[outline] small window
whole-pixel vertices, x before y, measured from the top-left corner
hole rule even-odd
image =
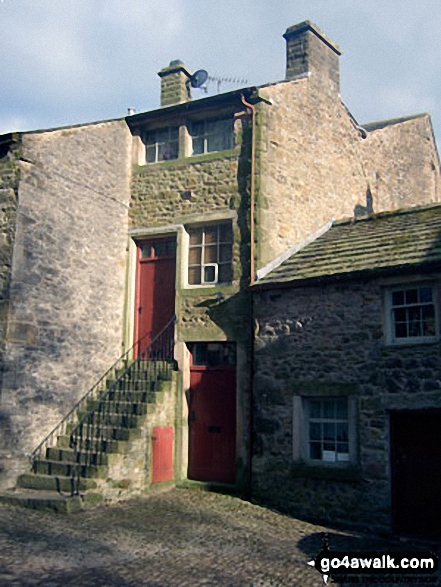
[[[217,119],[215,120],[204,120],[191,123],[190,128],[190,133],[192,140],[192,155],[196,155],[218,151],[226,150],[234,148],[234,127],[232,119]]]
[[[141,259],[155,259],[161,257],[171,257],[175,256],[176,252],[176,240],[159,240],[155,241],[150,241],[139,244],[140,251],[140,255]]]
[[[227,283],[232,281],[232,227],[231,223],[221,223],[221,224],[199,227],[187,228],[189,236],[188,281],[189,285],[204,285],[222,283]]]
[[[236,364],[236,347],[235,343],[224,342],[216,343],[189,343],[188,347],[192,356],[192,365],[202,367],[234,367]]]
[[[307,451],[306,458],[312,461],[320,461],[329,463],[350,462],[349,416],[348,409],[348,398],[328,397],[326,398],[304,398],[305,427]]]
[[[438,337],[438,319],[435,287],[430,284],[424,284],[405,287],[397,287],[387,291],[387,323],[391,343],[427,342],[436,341]]]
[[[161,129],[154,129],[145,132],[143,139],[146,149],[146,163],[153,163],[170,160],[177,159],[179,152],[179,127],[168,127]]]

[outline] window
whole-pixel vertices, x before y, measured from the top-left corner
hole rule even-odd
[[[161,129],[148,130],[144,135],[143,140],[146,146],[146,163],[152,163],[159,162],[178,158],[179,150],[179,127],[168,127]]]
[[[171,257],[175,256],[176,252],[176,240],[159,240],[157,241],[153,241],[145,242],[140,244],[140,259],[153,259],[161,257]]]
[[[304,398],[304,406],[306,429],[306,443],[307,447],[306,458],[312,461],[334,462],[346,462],[350,461],[349,434],[349,425],[348,402],[347,398],[331,398]]]
[[[390,338],[390,342],[395,343],[424,342],[429,342],[437,340],[437,318],[435,289],[433,285],[429,284],[422,284],[405,287],[398,287],[391,289],[387,292],[387,309],[388,327]]]
[[[217,119],[215,120],[206,120],[194,122],[190,126],[190,134],[192,138],[192,155],[202,154],[212,152],[225,150],[234,148],[234,128],[232,119]]]
[[[232,227],[231,223],[222,223],[209,226],[188,228],[189,240],[188,275],[188,283],[191,285],[203,285],[232,282]]]
[[[236,343],[224,342],[218,343],[187,343],[192,356],[192,365],[199,367],[234,367],[236,364]]]

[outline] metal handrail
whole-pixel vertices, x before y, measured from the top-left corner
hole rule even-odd
[[[114,435],[121,423],[128,429],[134,426],[132,421],[142,414],[141,404],[147,401],[149,386],[156,385],[158,381],[168,378],[173,364],[174,334],[175,315],[144,349],[140,351],[140,344],[136,342],[137,349],[136,358],[119,373],[115,373],[115,381],[95,402],[70,433],[70,446],[75,452],[76,462],[71,471],[71,479],[72,495],[79,495],[81,474],[83,467],[102,465],[105,461],[104,457],[107,453],[108,443],[119,439]],[[112,421],[116,418],[118,420],[116,424]]]
[[[107,392],[103,388],[111,373],[116,371],[136,354],[136,349],[140,349],[143,341],[150,335],[146,333],[131,346],[124,354],[119,357],[86,393],[72,408],[57,425],[39,444],[30,455],[32,465],[41,458],[47,448],[54,445],[54,439],[58,436],[66,434],[68,426],[74,422],[88,401],[96,397],[100,398],[102,394]],[[163,330],[169,328],[171,323],[175,323],[177,317],[173,316]],[[159,336],[163,331],[156,335]],[[152,344],[156,338],[149,344]]]

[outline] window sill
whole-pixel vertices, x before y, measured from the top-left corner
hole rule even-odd
[[[388,348],[418,347],[420,346],[435,345],[439,344],[441,340],[438,336],[437,338],[433,338],[429,340],[422,339],[408,340],[410,339],[402,340],[390,340],[385,343],[385,346]]]
[[[291,473],[294,478],[306,478],[349,482],[359,482],[362,478],[362,473],[360,467],[351,463],[347,464],[316,464],[311,462],[301,461],[291,463]]]
[[[206,162],[219,159],[230,158],[237,158],[240,153],[240,149],[236,147],[237,148],[220,151],[215,151],[208,153],[197,155],[191,155],[174,159],[157,162],[143,163],[134,165],[134,171],[140,173],[159,168],[175,167],[184,166],[191,164]]]

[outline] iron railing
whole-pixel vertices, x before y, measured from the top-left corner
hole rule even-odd
[[[151,393],[156,390],[159,382],[171,378],[171,372],[174,367],[174,334],[175,316],[170,321],[145,348],[141,350],[141,341],[137,342],[134,348],[134,358],[124,361],[122,367],[114,371],[115,379],[107,380],[108,389],[91,405],[87,405],[89,409],[70,433],[70,446],[74,450],[76,462],[72,467],[72,494],[79,494],[81,477],[85,476],[87,467],[107,465],[107,454],[111,451],[112,443],[129,438],[131,428],[137,428],[139,417],[145,414]]]
[[[151,376],[159,376],[164,374],[165,365],[161,365],[161,359],[167,362],[167,369],[171,369],[170,364],[173,360],[175,315],[161,332],[143,349],[148,335],[144,335],[113,364],[72,408],[51,432],[47,435],[30,455],[33,471],[37,461],[45,457],[47,448],[56,446],[58,436],[71,435],[71,443],[82,434],[77,431],[84,429],[84,419],[90,418],[90,414],[105,396],[115,392],[116,388],[124,378],[130,379],[131,368],[140,370],[141,361],[153,363],[145,373]],[[114,380],[113,385],[109,388],[108,382]],[[161,343],[165,348],[160,348]]]

